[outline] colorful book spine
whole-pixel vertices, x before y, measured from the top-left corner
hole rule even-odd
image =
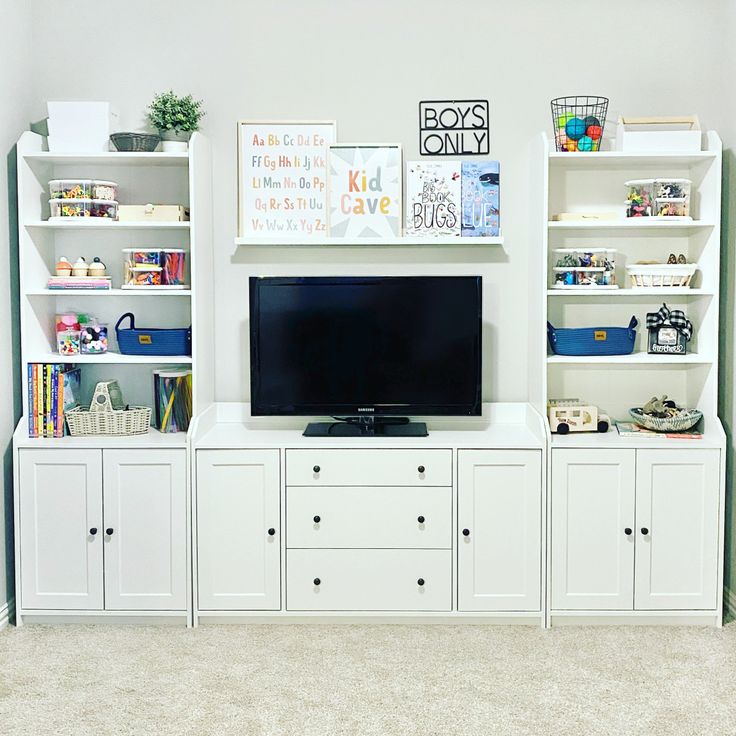
[[[34,407],[34,419],[37,429],[39,438],[42,435],[42,412],[43,408],[42,395],[42,364],[34,364],[34,392],[35,396]]]
[[[28,408],[27,412],[28,420],[28,435],[32,438],[38,437],[37,430],[35,423],[35,407],[34,384],[34,364],[28,362],[27,367],[27,404]]]
[[[47,364],[44,366],[45,386],[44,399],[45,397],[44,416],[45,425],[44,430],[44,437],[48,438],[53,437],[52,412],[52,376],[53,364]]]
[[[57,366],[56,395],[56,412],[55,431],[54,436],[59,438],[64,436],[64,370],[63,366]]]

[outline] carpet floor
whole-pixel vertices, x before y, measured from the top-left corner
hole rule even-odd
[[[370,736],[460,736],[590,736],[600,734],[688,736],[736,735],[736,623],[722,629],[651,627],[609,628],[589,627],[542,630],[524,627],[376,625],[206,626],[197,629],[120,626],[11,626],[0,633],[0,733],[4,736],[210,735],[215,736]]]

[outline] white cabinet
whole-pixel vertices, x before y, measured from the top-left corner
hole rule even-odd
[[[664,611],[689,610],[715,610],[717,603],[719,534],[720,450],[675,449],[559,449],[553,450],[551,506],[551,608],[559,610]]]
[[[645,610],[692,609],[712,609],[716,607],[717,594],[719,493],[719,450],[688,450],[676,453],[666,450],[641,450],[637,452],[635,608]]]
[[[551,547],[551,601],[553,609],[583,610],[590,609],[615,610],[631,610],[633,606],[634,541],[635,450],[554,450],[552,460]]]
[[[19,450],[20,509],[20,560],[21,580],[20,603],[24,609],[103,610],[103,557],[102,452],[98,450],[68,450],[61,452],[54,450]]]
[[[280,608],[280,450],[197,450],[197,526],[198,606],[199,610],[276,610]]]
[[[542,477],[541,452],[532,450],[458,450],[458,609],[464,611],[539,611],[541,603]]]
[[[185,450],[104,450],[104,529],[105,607],[109,610],[181,610],[186,608],[187,560]]]
[[[87,611],[146,610],[186,611],[186,450],[130,450],[20,449],[19,459],[21,606],[23,610],[83,610]]]

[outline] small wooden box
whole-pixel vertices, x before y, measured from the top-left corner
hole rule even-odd
[[[129,221],[140,222],[151,221],[170,222],[189,221],[189,210],[181,205],[162,205],[146,204],[144,205],[118,205],[118,221]]]

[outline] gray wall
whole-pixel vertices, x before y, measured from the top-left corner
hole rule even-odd
[[[14,145],[21,132],[28,127],[32,96],[32,74],[30,66],[31,31],[31,14],[30,3],[24,1],[2,0],[0,7],[2,14],[3,33],[0,45],[0,297],[0,426],[0,456],[2,471],[0,475],[0,547],[0,611],[12,597],[13,574],[12,535],[12,468],[11,437],[20,412],[19,352],[17,344],[17,218],[14,206],[15,184],[15,160]]]

